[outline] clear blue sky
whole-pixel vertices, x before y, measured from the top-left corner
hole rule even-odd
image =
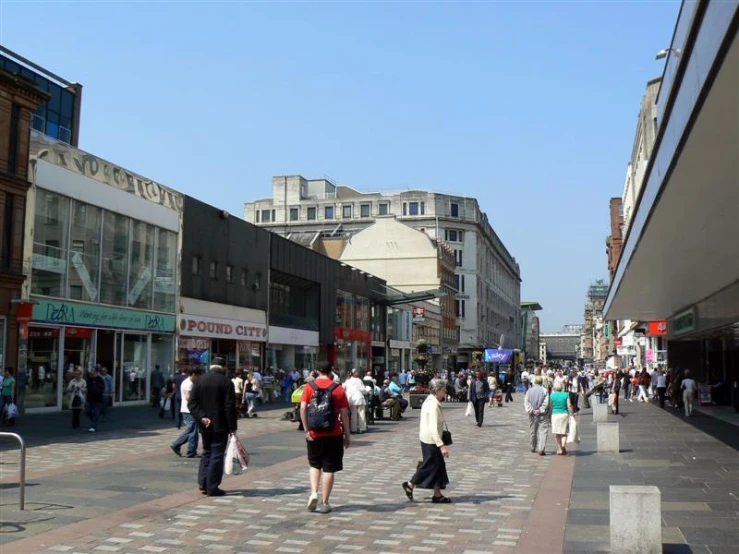
[[[270,196],[272,175],[300,173],[307,177],[327,176],[362,190],[425,188],[476,196],[499,235],[522,266],[522,300],[537,300],[543,305],[542,328],[552,332],[566,323],[581,323],[585,291],[590,281],[607,275],[608,198],[621,195],[641,99],[647,80],[662,73],[662,62],[654,61],[655,52],[669,45],[680,2],[486,2],[469,3],[145,2],[147,3],[2,1],[1,43],[67,79],[85,85],[80,147],[139,173],[241,216],[244,201]]]

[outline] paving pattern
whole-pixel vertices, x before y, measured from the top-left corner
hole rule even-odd
[[[46,543],[41,553],[158,552],[194,553],[215,552],[244,553],[321,553],[380,552],[499,553],[514,552],[538,489],[549,465],[559,460],[556,456],[540,457],[529,452],[527,445],[528,422],[519,403],[509,407],[489,409],[488,420],[481,430],[463,415],[462,406],[448,405],[446,413],[455,441],[447,468],[452,482],[447,493],[456,501],[452,505],[435,505],[430,502],[430,491],[416,491],[417,502],[408,503],[398,483],[409,478],[421,455],[417,437],[418,412],[410,414],[405,422],[379,424],[376,431],[358,438],[345,457],[345,470],[339,474],[332,498],[333,512],[327,515],[307,512],[307,464],[303,458],[279,464],[243,490],[223,498],[201,498],[172,508],[150,513],[97,530],[91,519],[88,533],[60,543]]]

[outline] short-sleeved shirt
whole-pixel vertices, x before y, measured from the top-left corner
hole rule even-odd
[[[180,392],[182,401],[181,404],[181,413],[190,414],[187,397],[187,393],[191,391],[194,384],[190,378],[186,378],[182,383],[180,387]]]
[[[694,380],[690,378],[685,378],[682,382],[681,388],[688,392],[694,392],[696,388],[696,385]]]
[[[345,391],[342,386],[337,386],[333,391],[333,405],[336,416],[336,423],[333,430],[323,432],[310,430],[310,435],[313,439],[323,437],[341,436],[343,432],[341,424],[340,413],[341,409],[349,409],[349,403]],[[315,392],[311,385],[304,387],[301,399],[301,403],[309,404]],[[314,381],[317,386],[322,389],[326,389],[334,383],[332,379],[321,376]]]
[[[552,414],[565,414],[569,413],[568,405],[569,393],[562,391],[551,393],[550,397],[550,401],[552,408]]]
[[[11,396],[13,393],[13,386],[16,381],[14,377],[9,377],[3,380],[2,387],[2,396]]]

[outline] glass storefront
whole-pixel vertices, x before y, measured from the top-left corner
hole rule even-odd
[[[58,378],[59,348],[59,328],[35,327],[29,326],[28,335],[27,362],[27,370],[28,382],[25,403],[26,409],[52,407],[57,406],[58,398],[57,384]]]
[[[165,376],[173,376],[175,372],[173,364],[174,356],[174,345],[175,341],[173,335],[159,334],[153,334],[151,341],[151,367],[154,368],[158,365]]]
[[[147,372],[147,335],[137,334],[121,333],[122,354],[120,367],[121,371],[121,381],[119,381],[118,402],[141,401],[146,399],[149,372]]]
[[[261,343],[245,341],[237,341],[238,359],[238,368],[246,371],[258,369],[262,367],[261,360]]]
[[[248,371],[262,368],[262,350],[260,342],[219,339],[180,337],[178,341],[177,356],[177,364],[181,366],[196,367],[207,370],[213,359],[220,358],[225,360],[227,370],[231,373],[237,370]]]

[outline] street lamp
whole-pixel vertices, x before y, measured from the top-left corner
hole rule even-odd
[[[682,51],[681,49],[677,49],[669,48],[667,49],[663,49],[659,51],[658,52],[655,57],[655,60],[659,60],[667,57],[670,52],[671,52],[677,56],[681,55]]]

